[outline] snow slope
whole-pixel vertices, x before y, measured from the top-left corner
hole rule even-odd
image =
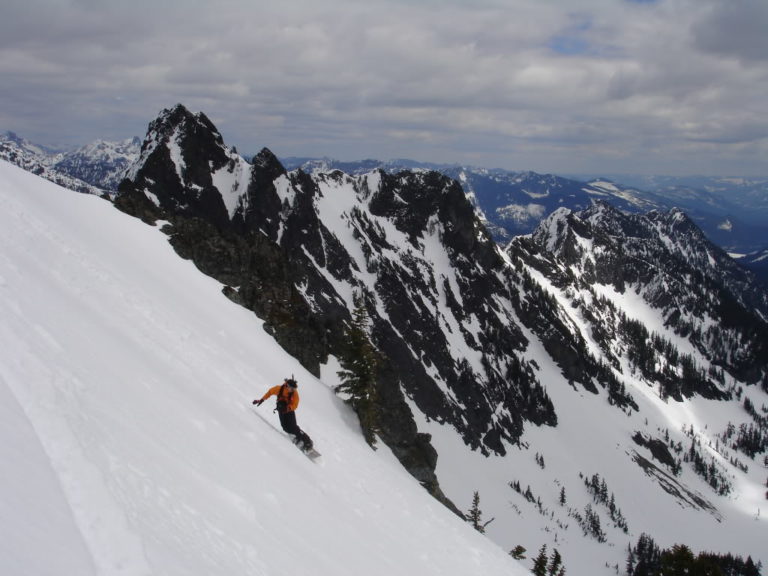
[[[526,574],[529,570],[431,498],[383,446],[375,453],[363,442],[354,417],[328,386],[309,375],[262,330],[259,319],[223,296],[219,284],[176,256],[163,233],[119,212],[98,197],[73,194],[0,160],[0,458],[0,574],[70,575],[285,575],[472,574],[495,575]],[[291,445],[267,404],[255,410],[250,401],[289,374],[297,375],[302,401],[298,419],[324,456],[313,463]]]
[[[436,469],[444,492],[459,508],[468,509],[473,491],[479,491],[485,521],[494,520],[488,525],[486,534],[508,551],[521,544],[532,559],[543,544],[561,553],[569,574],[625,574],[627,551],[643,533],[651,535],[662,549],[685,543],[696,553],[705,552],[730,553],[768,564],[768,530],[765,480],[768,474],[760,453],[755,460],[726,449],[715,450],[716,436],[730,422],[744,422],[746,413],[738,401],[725,402],[695,397],[684,402],[662,401],[657,390],[635,376],[628,366],[624,366],[625,382],[641,410],[625,412],[610,405],[606,399],[569,384],[533,334],[527,333],[532,345],[525,355],[539,364],[539,376],[558,411],[557,427],[527,427],[520,446],[510,446],[506,457],[485,457],[462,449],[462,439],[452,429],[422,418],[418,430],[432,434],[432,442],[441,456]],[[661,489],[659,480],[643,471],[634,460],[637,454],[653,459],[631,439],[638,431],[660,438],[668,434],[687,450],[692,442],[682,431],[693,427],[706,455],[720,465],[734,485],[730,495],[719,496],[685,463],[679,477],[666,476],[683,494],[679,498]],[[645,305],[631,287],[623,296],[603,286],[602,293],[643,321],[645,325],[670,338],[680,350],[686,351],[687,342],[664,328],[660,313]],[[596,503],[583,482],[595,474],[604,479],[629,527],[626,533],[611,522],[606,506]],[[588,505],[599,515],[606,538],[603,544],[583,534],[572,512],[582,513]],[[768,403],[768,396],[756,386],[743,389],[743,394],[764,410]],[[728,465],[723,453],[740,459],[749,466],[747,474]],[[564,311],[572,308],[561,291],[550,285],[547,290],[562,302]],[[508,485],[517,481],[524,492],[529,487],[535,501],[530,501]],[[563,489],[567,503],[559,502]]]

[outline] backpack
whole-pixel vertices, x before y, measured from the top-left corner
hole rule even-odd
[[[276,409],[278,413],[282,414],[287,412],[287,409],[292,399],[294,389],[290,387],[286,397],[285,392],[286,385],[284,383],[281,388],[277,396],[277,400]]]

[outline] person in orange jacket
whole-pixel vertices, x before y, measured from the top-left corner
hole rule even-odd
[[[277,401],[276,410],[279,416],[281,426],[284,431],[294,436],[294,441],[302,450],[307,451],[311,450],[313,446],[313,442],[309,436],[298,427],[295,412],[299,403],[299,394],[297,390],[297,381],[293,378],[286,378],[282,384],[273,387],[268,390],[261,399],[254,400],[252,403],[259,407],[265,400],[271,396],[277,396]]]

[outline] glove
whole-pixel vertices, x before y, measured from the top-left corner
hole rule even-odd
[[[259,406],[263,403],[263,400],[259,399],[255,400],[253,402],[254,405]]]

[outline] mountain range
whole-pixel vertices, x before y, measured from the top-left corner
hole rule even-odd
[[[459,181],[497,241],[503,243],[518,235],[531,233],[542,219],[560,207],[579,210],[588,208],[594,199],[603,199],[619,209],[635,213],[676,208],[684,211],[705,233],[709,239],[735,255],[753,253],[766,248],[768,241],[768,178],[674,177],[641,177],[623,174],[604,176],[587,174],[568,176],[462,166],[419,163],[407,160],[342,162],[326,159],[290,158],[282,160],[288,169],[301,168],[307,172],[337,170],[357,174],[379,168],[392,173],[404,170],[436,170]]]
[[[65,188],[80,192],[98,195],[104,193],[103,189],[88,183],[61,170],[57,169],[56,165],[63,157],[62,153],[35,145],[11,132],[0,135],[0,158],[53,182]]]
[[[336,381],[335,373],[351,363],[347,337],[360,307],[368,318],[367,335],[379,358],[375,382],[376,436],[420,484],[460,517],[468,507],[473,487],[489,517],[484,532],[506,550],[559,549],[571,573],[626,573],[627,553],[649,534],[666,548],[682,542],[698,551],[733,553],[763,561],[767,530],[759,510],[765,506],[768,423],[768,294],[755,275],[739,266],[681,209],[665,209],[608,181],[571,185],[557,177],[516,176],[528,203],[484,208],[479,188],[466,171],[386,168],[371,164],[360,170],[313,165],[290,169],[266,148],[248,161],[230,147],[208,117],[177,105],[152,120],[140,149],[125,171],[113,204],[121,210],[163,230],[176,252],[222,284],[225,296],[256,313],[267,333],[320,381]],[[500,245],[503,227],[488,216],[531,230]],[[539,182],[534,193],[525,181]]]
[[[455,165],[427,163],[401,159],[384,162],[372,159],[346,162],[330,159],[288,157],[279,159],[287,170],[301,169],[310,173],[338,170],[353,175],[380,169],[390,173],[406,170],[439,172],[459,181],[494,238],[503,244],[515,236],[532,232],[543,218],[562,206],[577,210],[589,208],[592,199],[604,199],[621,210],[638,213],[654,209],[661,210],[680,209],[693,219],[710,239],[765,279],[765,272],[761,266],[751,265],[768,246],[768,178],[637,176],[625,174],[597,175],[554,175]],[[101,140],[67,151],[56,150],[33,144],[13,133],[0,134],[0,157],[74,189],[86,192],[114,194],[128,166],[138,157],[141,141],[138,137],[115,142]]]

